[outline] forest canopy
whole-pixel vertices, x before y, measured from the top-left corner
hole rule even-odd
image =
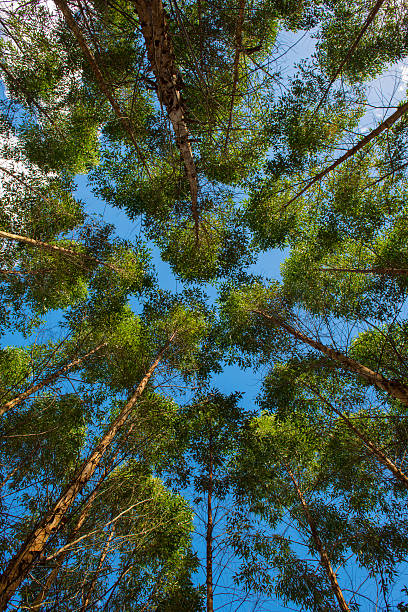
[[[142,612],[284,611],[408,612],[408,173],[408,4],[402,0],[0,0],[0,334],[0,610]]]

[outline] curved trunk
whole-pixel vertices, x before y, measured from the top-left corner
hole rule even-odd
[[[314,520],[312,516],[308,505],[299,486],[299,485],[289,467],[285,464],[286,469],[292,481],[306,518],[313,541],[320,557],[320,563],[325,571],[334,595],[342,612],[350,612],[350,609],[347,604],[337,580],[336,574],[332,568],[328,554],[321,540]]]
[[[27,390],[21,393],[11,400],[10,400],[0,407],[0,417],[9,410],[21,404],[32,395],[36,392],[51,384],[65,374],[80,364],[86,359],[106,346],[106,343],[103,343],[81,357],[76,359],[53,373],[38,383],[32,386]]]
[[[129,401],[125,405],[121,412],[99,443],[84,462],[72,481],[58,500],[46,515],[37,525],[20,550],[11,560],[0,580],[0,610],[5,610],[10,600],[28,574],[32,566],[45,549],[48,539],[56,532],[63,522],[66,515],[76,498],[81,492],[92,477],[101,460],[119,432],[124,425],[152,375],[162,359],[166,351],[176,336],[175,331],[160,352]]]
[[[357,374],[371,384],[386,392],[392,397],[400,401],[408,407],[408,387],[399,381],[391,380],[363,365],[333,348],[329,347],[318,341],[312,339],[294,328],[279,317],[270,315],[262,311],[254,310],[253,313],[260,315],[267,320],[272,322],[301,342],[306,344],[319,351],[338,363],[344,370]]]

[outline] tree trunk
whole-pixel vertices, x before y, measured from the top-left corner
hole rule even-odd
[[[73,250],[23,236],[10,233],[4,231],[0,231],[0,238],[16,241],[28,246],[34,247],[52,253],[65,256],[74,261],[72,262],[83,267],[84,265],[84,260],[93,263],[107,267],[117,272],[121,271],[111,264],[105,263],[96,258],[95,258],[84,253],[78,253]]]
[[[93,591],[104,562],[109,550],[110,544],[115,532],[115,524],[113,524],[111,528],[110,533],[107,539],[99,560],[98,566],[94,574],[90,585],[86,595],[83,602],[80,612],[84,612],[88,606]]]
[[[385,467],[408,489],[408,476],[393,463],[383,451],[379,448],[362,432],[351,421],[344,413],[339,410],[323,396],[319,392],[316,388],[307,384],[303,385],[309,389],[344,421],[348,428],[362,441],[369,452],[372,455]]]
[[[162,359],[164,354],[177,335],[174,331],[166,344],[162,349],[142,380],[135,392],[120,413],[102,439],[84,462],[72,481],[52,508],[40,522],[23,545],[18,553],[11,560],[4,573],[0,578],[0,610],[5,610],[9,601],[29,572],[32,566],[45,549],[48,540],[58,529],[63,522],[68,511],[77,497],[92,477],[106,451],[110,446],[118,433],[124,425],[152,375]]]
[[[314,340],[297,330],[277,316],[270,315],[262,311],[254,310],[253,313],[260,315],[265,319],[273,323],[293,336],[293,337],[319,351],[338,363],[344,370],[357,374],[371,384],[382,390],[387,392],[392,397],[400,401],[408,407],[408,387],[399,381],[386,379],[383,375],[376,372],[338,351],[319,342]]]
[[[192,212],[195,224],[196,239],[198,243],[199,220],[197,207],[198,193],[198,182],[196,166],[193,156],[190,136],[185,117],[185,110],[180,90],[181,84],[180,75],[175,63],[174,52],[162,0],[133,0],[140,22],[146,46],[148,58],[155,76],[158,96],[160,103],[166,108],[183,161],[186,174],[189,182],[191,197]]]
[[[68,548],[64,548],[59,556],[57,563],[53,570],[49,573],[42,589],[30,607],[30,609],[39,612],[39,611],[46,596],[56,579],[66,558],[67,558],[72,550]],[[100,487],[106,477],[108,469],[105,469],[93,491],[92,491],[81,512],[77,522],[68,539],[69,542],[73,542],[85,521],[88,515],[94,500],[96,497]]]
[[[212,438],[211,425],[210,425],[209,448],[208,486],[207,495],[207,521],[206,544],[206,580],[207,602],[207,612],[213,612],[214,608],[213,607],[213,525],[212,504],[213,482],[213,468],[212,445]]]
[[[301,191],[300,191],[285,204],[282,209],[286,208],[300,197],[312,186],[318,182],[338,166],[353,156],[383,132],[391,127],[406,113],[408,112],[408,101],[397,108],[397,110],[384,121],[368,134],[361,139],[357,144],[333,162],[332,164],[312,178]]]
[[[308,505],[292,472],[289,467],[285,464],[288,473],[291,479],[304,512],[315,545],[320,557],[320,563],[325,571],[332,589],[334,597],[337,601],[342,612],[351,612],[346,602],[340,587],[338,583],[336,575],[332,567],[326,550],[320,538],[313,518]]]
[[[317,270],[324,272],[347,272],[364,274],[381,275],[391,275],[389,276],[408,275],[408,268],[390,268],[384,267],[368,268],[351,268],[333,267],[328,268],[320,268]]]
[[[0,407],[0,416],[4,415],[9,410],[23,403],[28,398],[36,392],[51,384],[65,374],[83,362],[87,358],[99,351],[108,344],[103,343],[81,357],[76,359],[53,373],[38,383],[32,386],[27,390],[21,393],[11,400],[10,400]]]
[[[82,51],[90,66],[102,92],[110,103],[115,113],[123,128],[128,135],[135,149],[140,160],[144,166],[149,177],[151,176],[144,157],[135,136],[130,119],[122,110],[119,104],[112,94],[105,78],[98,64],[92,51],[89,47],[66,1],[64,0],[53,0],[63,15],[65,20],[75,37]]]

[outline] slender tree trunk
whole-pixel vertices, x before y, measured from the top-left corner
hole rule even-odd
[[[90,585],[83,602],[80,612],[85,612],[86,608],[87,608],[91,598],[92,593],[95,587],[96,582],[103,566],[103,564],[108,553],[111,542],[115,532],[115,524],[113,524],[111,528],[110,533],[107,539],[99,560],[98,566],[94,574]]]
[[[242,32],[244,17],[244,13],[246,0],[240,0],[240,5],[238,18],[236,27],[235,40],[235,52],[233,72],[233,83],[230,106],[228,123],[226,133],[224,148],[224,153],[227,151],[229,136],[232,125],[232,120],[233,110],[239,73],[239,60],[242,47]]]
[[[305,387],[309,389],[334,412],[343,420],[348,428],[362,441],[369,452],[374,457],[385,467],[408,489],[408,476],[393,463],[386,454],[365,435],[359,428],[354,425],[349,417],[339,410],[323,396],[319,393],[318,389],[308,384],[304,384]]]
[[[339,75],[349,59],[353,54],[363,36],[373,21],[375,17],[386,0],[377,0],[367,17],[366,21],[352,44],[348,50],[344,58],[333,76],[322,97],[318,104],[313,113],[315,115],[318,111],[324,102],[328,94],[331,87]]]
[[[135,392],[120,413],[102,439],[84,462],[72,481],[58,500],[46,515],[38,524],[19,551],[11,560],[4,573],[0,578],[0,610],[5,610],[8,603],[27,575],[35,562],[45,549],[48,539],[55,533],[63,522],[68,511],[77,497],[92,477],[106,451],[110,446],[118,433],[124,425],[152,375],[162,359],[164,354],[177,335],[174,331],[166,344],[162,349],[142,380]]]
[[[117,272],[121,271],[111,264],[105,263],[96,258],[95,258],[84,253],[78,253],[73,250],[27,237],[3,231],[0,231],[0,238],[6,239],[19,242],[25,245],[43,250],[52,253],[65,256],[72,260],[78,265],[84,267],[84,261],[86,261],[107,267]]]
[[[136,139],[130,119],[122,110],[119,104],[112,94],[107,81],[104,76],[98,64],[92,51],[89,47],[66,1],[67,0],[53,0],[63,15],[68,26],[74,35],[82,51],[90,66],[102,92],[108,100],[123,128],[128,135],[137,153],[139,158],[143,164],[148,175],[150,178],[150,173],[146,163],[145,159]]]
[[[47,377],[7,402],[2,406],[0,408],[0,416],[4,415],[9,410],[21,404],[32,395],[38,391],[51,384],[65,374],[82,363],[86,359],[99,351],[108,344],[103,343],[98,346],[83,356],[78,358],[51,374]]]
[[[286,331],[296,339],[308,345],[324,354],[339,364],[345,370],[356,374],[360,376],[369,383],[386,392],[395,399],[408,406],[408,387],[399,381],[386,379],[383,375],[376,372],[338,351],[321,343],[309,337],[297,330],[277,316],[270,315],[262,311],[254,310],[254,313],[260,315],[265,319],[273,323],[282,329]]]
[[[347,160],[353,156],[383,132],[391,127],[405,114],[408,112],[408,102],[406,102],[398,107],[397,110],[384,121],[368,134],[361,139],[357,144],[337,159],[328,167],[316,175],[294,196],[281,208],[284,209],[300,197],[312,186],[318,182],[333,170]]]
[[[185,170],[190,187],[192,212],[195,224],[195,230],[197,243],[199,238],[198,193],[198,180],[196,167],[193,155],[189,132],[185,117],[186,113],[181,94],[181,80],[179,71],[175,63],[174,51],[164,10],[162,0],[133,0],[140,22],[146,46],[148,58],[155,76],[158,96],[160,103],[166,108],[183,161]]]
[[[38,612],[40,609],[45,598],[55,581],[65,560],[71,553],[71,549],[67,548],[62,551],[53,570],[49,573],[42,589],[34,601],[31,605],[31,610]],[[105,469],[97,484],[89,496],[80,514],[77,522],[68,539],[70,543],[75,540],[76,536],[80,530],[89,514],[92,505],[96,497],[101,485],[106,477],[108,469]]]
[[[206,580],[207,602],[207,612],[213,612],[214,608],[213,607],[213,523],[212,504],[213,482],[213,467],[212,444],[212,438],[211,423],[210,425],[209,448],[208,484],[207,497],[207,521],[206,544]]]
[[[328,268],[320,268],[317,270],[324,272],[347,272],[363,274],[382,275],[396,276],[401,275],[408,275],[408,268],[389,268],[385,267],[365,268],[353,268],[331,267]]]
[[[298,483],[289,467],[285,464],[286,469],[291,479],[304,512],[312,537],[314,543],[320,557],[320,561],[321,565],[325,571],[332,589],[334,597],[337,601],[342,612],[351,612],[347,604],[337,580],[336,575],[332,567],[326,550],[319,536],[317,528],[307,503],[300,488]]]

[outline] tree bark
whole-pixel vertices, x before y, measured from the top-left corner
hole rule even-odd
[[[213,482],[213,467],[212,444],[212,438],[211,423],[210,425],[209,448],[208,486],[207,495],[207,521],[206,544],[206,580],[207,602],[207,612],[213,612],[214,608],[213,607],[213,523],[212,504]]]
[[[320,557],[320,563],[326,573],[334,596],[337,601],[342,612],[351,612],[347,604],[337,580],[336,575],[332,567],[326,550],[319,536],[317,528],[307,503],[300,488],[298,483],[289,467],[285,464],[286,469],[292,481],[306,518],[312,537],[314,543]]]
[[[254,310],[252,312],[261,316],[268,321],[272,322],[280,328],[286,331],[296,339],[308,345],[324,354],[334,361],[338,363],[342,369],[357,374],[369,383],[386,392],[392,397],[400,401],[408,407],[408,387],[399,381],[387,379],[381,374],[372,370],[340,352],[319,342],[309,337],[297,330],[277,316],[270,315],[262,311]]]
[[[154,361],[132,396],[101,440],[84,462],[72,481],[51,509],[37,525],[19,551],[11,560],[4,573],[0,578],[0,610],[5,610],[10,600],[28,574],[32,566],[45,549],[48,540],[58,529],[63,522],[68,511],[77,497],[92,477],[105,453],[112,443],[117,434],[121,430],[150,379],[176,335],[175,331],[171,336]]]
[[[84,265],[83,260],[87,261],[110,268],[116,272],[120,272],[120,270],[111,264],[105,263],[96,258],[83,253],[78,253],[73,250],[27,237],[3,231],[0,231],[0,238],[19,242],[25,245],[43,250],[52,253],[65,256],[71,259],[75,263],[83,267]]]
[[[354,52],[363,36],[373,21],[378,12],[383,4],[384,4],[385,0],[377,0],[367,17],[366,21],[352,44],[348,50],[344,58],[340,64],[336,72],[333,76],[322,97],[317,106],[313,112],[314,116],[318,111],[324,102],[328,94],[331,87],[337,78],[340,74],[343,68],[347,62]]]
[[[371,455],[373,456],[387,469],[408,489],[408,476],[398,468],[380,448],[376,445],[357,427],[353,424],[350,418],[337,408],[323,396],[319,392],[315,387],[305,383],[304,386],[309,389],[334,412],[344,421],[346,425],[363,443]]]
[[[99,351],[108,344],[103,343],[98,346],[83,356],[78,358],[51,374],[46,378],[42,380],[25,391],[21,393],[11,400],[10,400],[0,407],[0,416],[4,415],[9,410],[21,404],[32,395],[36,392],[51,384],[66,373],[82,363],[86,359]]]
[[[112,94],[108,84],[98,64],[92,51],[89,47],[66,1],[64,0],[53,0],[63,15],[65,20],[75,37],[82,51],[90,66],[102,92],[108,100],[123,128],[128,135],[135,149],[140,160],[144,166],[149,177],[151,177],[150,173],[143,155],[135,136],[130,119],[122,110],[119,104]]]
[[[347,151],[337,159],[328,167],[316,175],[307,183],[305,187],[289,200],[282,208],[283,210],[300,197],[312,186],[318,182],[333,170],[347,160],[353,156],[383,132],[391,127],[406,113],[408,112],[408,101],[400,106],[397,110],[384,121],[368,134],[361,139],[356,145]]]
[[[157,92],[160,103],[166,108],[183,161],[190,188],[192,212],[195,225],[196,242],[198,242],[199,235],[198,194],[198,182],[196,166],[193,156],[189,132],[185,116],[186,112],[184,106],[180,89],[181,77],[175,63],[174,51],[164,10],[162,0],[133,0],[141,25],[142,33],[144,37],[149,61],[156,80]]]
[[[39,611],[46,596],[56,579],[66,558],[68,557],[72,550],[64,548],[60,555],[56,565],[47,577],[47,578],[42,589],[30,607],[31,610]],[[87,517],[101,485],[106,477],[107,470],[104,470],[97,484],[91,493],[82,510],[76,524],[69,537],[69,541],[73,541],[84,523]]]
[[[84,612],[88,606],[93,591],[100,572],[102,568],[104,562],[109,550],[110,544],[115,532],[116,525],[114,523],[111,528],[110,533],[107,539],[103,550],[100,557],[97,569],[94,573],[92,580],[85,597],[80,612]]]

